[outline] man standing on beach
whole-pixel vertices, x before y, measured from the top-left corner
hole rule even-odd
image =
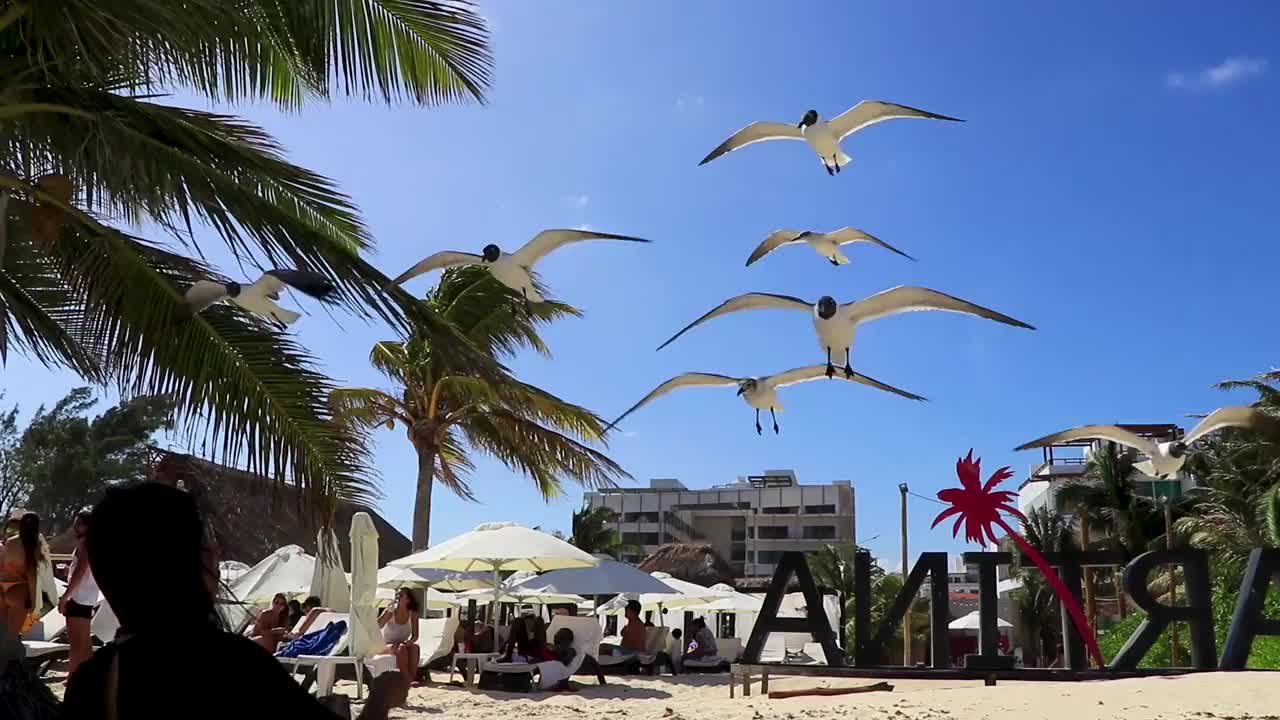
[[[98,601],[99,590],[90,567],[84,545],[84,540],[91,519],[90,512],[86,510],[76,516],[72,528],[77,544],[73,551],[66,589],[59,601],[58,610],[66,618],[67,634],[70,647],[68,675],[73,674],[82,662],[88,659],[91,653],[90,629],[94,608]]]

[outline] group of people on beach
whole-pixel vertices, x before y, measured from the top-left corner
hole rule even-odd
[[[657,670],[667,665],[673,675],[677,674],[685,661],[714,657],[718,651],[714,634],[708,627],[703,617],[697,617],[692,620],[691,628],[694,634],[687,648],[678,654],[665,650],[649,648],[648,630],[653,627],[652,622],[641,620],[642,607],[638,600],[628,600],[624,609],[625,624],[621,631],[619,644],[602,646],[602,651],[611,655],[633,657],[642,665]],[[678,628],[671,629],[671,637],[675,641],[672,649],[679,647],[683,632]],[[653,657],[647,662],[641,662],[641,655]]]

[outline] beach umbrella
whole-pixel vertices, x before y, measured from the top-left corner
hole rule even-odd
[[[304,586],[309,587],[315,570],[315,558],[296,545],[287,545],[275,551],[240,576],[229,588],[231,599],[253,606],[268,604],[276,593],[291,593]]]
[[[948,625],[949,630],[980,630],[980,616],[979,611],[974,611],[952,621]],[[1012,624],[1004,620],[997,617],[997,627],[1002,629],[1007,628],[1012,628]]]
[[[466,572],[489,570],[492,576],[492,594],[495,601],[500,597],[501,584],[500,573],[527,570],[538,572],[567,568],[596,566],[600,560],[568,543],[547,533],[506,522],[502,523],[484,523],[472,530],[435,546],[389,563],[395,567],[452,570]],[[497,637],[497,612],[490,612],[495,638]]]
[[[705,612],[758,613],[762,607],[762,601],[749,595],[737,592],[730,585],[719,583],[707,589],[722,596],[718,599],[699,605],[689,606],[684,609],[695,612]]]
[[[236,561],[221,561],[218,566],[220,583],[224,585],[229,585],[237,580],[250,570],[250,566],[242,562]]]
[[[350,607],[351,590],[342,563],[336,534],[331,527],[328,531],[322,530],[317,533],[318,556],[315,562],[308,595],[319,597],[322,605],[336,612],[347,612]]]
[[[387,645],[382,639],[378,624],[377,578],[378,564],[378,534],[370,515],[364,511],[353,514],[350,530],[352,576],[348,601],[350,608],[350,654],[355,657],[370,657],[380,652]]]
[[[654,572],[651,576],[666,585],[669,591],[661,593],[625,593],[617,596],[596,610],[599,615],[618,615],[624,613],[628,600],[636,600],[640,603],[642,611],[658,611],[661,620],[661,611],[667,609],[676,609],[705,604],[725,597],[724,593],[693,583],[673,578],[668,573]]]
[[[394,590],[403,587],[414,589],[432,588],[438,591],[455,592],[491,587],[491,580],[486,573],[473,572],[469,573],[437,569],[422,569],[406,568],[389,565],[378,571],[378,587]]]
[[[610,595],[621,593],[669,593],[671,588],[662,581],[631,565],[613,559],[606,555],[597,554],[598,566],[557,570],[528,578],[510,585],[509,592],[520,590],[568,593],[585,596]]]
[[[541,605],[560,604],[577,604],[585,602],[585,598],[575,594],[523,589],[504,585],[501,590],[497,601],[501,603]],[[473,600],[480,604],[486,604],[493,601],[493,592],[489,589],[478,589],[457,593],[452,595],[455,602],[461,606],[465,606],[469,601]]]

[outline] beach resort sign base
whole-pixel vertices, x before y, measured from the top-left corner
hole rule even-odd
[[[1255,637],[1280,634],[1280,620],[1263,616],[1263,601],[1274,578],[1280,577],[1280,548],[1260,548],[1251,552],[1221,656],[1217,653],[1211,606],[1208,554],[1201,550],[1164,550],[1145,553],[1126,563],[1123,574],[1123,588],[1147,616],[1115,657],[1103,667],[1090,668],[1083,640],[1073,623],[1063,618],[1065,666],[1064,670],[1014,669],[1012,657],[998,653],[996,568],[1013,562],[1011,552],[965,552],[965,562],[979,569],[979,654],[967,656],[963,669],[950,668],[947,553],[922,553],[879,626],[872,627],[870,616],[872,558],[863,550],[855,556],[854,589],[855,635],[852,639],[854,663],[841,674],[958,677],[989,677],[1061,679],[1171,673],[1192,670],[1244,670]],[[755,666],[770,632],[807,633],[823,647],[827,668],[812,668],[815,674],[833,674],[830,670],[848,666],[823,609],[822,600],[803,553],[786,551],[781,558],[740,663]],[[879,661],[927,577],[930,581],[930,666],[913,668],[884,666]],[[1137,668],[1160,634],[1173,622],[1186,622],[1190,630],[1190,668]],[[1123,565],[1123,558],[1112,552],[1046,553],[1044,557],[1077,600],[1081,596],[1084,567]],[[1182,568],[1185,605],[1172,606],[1159,603],[1148,590],[1149,580],[1159,566],[1173,564]],[[806,617],[777,617],[778,610],[793,575],[806,600]]]

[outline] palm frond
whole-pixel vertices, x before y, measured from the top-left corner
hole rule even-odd
[[[531,349],[544,356],[550,356],[550,351],[539,334],[539,329],[565,317],[581,317],[581,311],[569,305],[554,301],[526,305],[523,298],[496,280],[487,269],[477,266],[466,266],[446,270],[441,282],[428,293],[426,302],[478,347],[499,359],[510,359],[520,349]]]

